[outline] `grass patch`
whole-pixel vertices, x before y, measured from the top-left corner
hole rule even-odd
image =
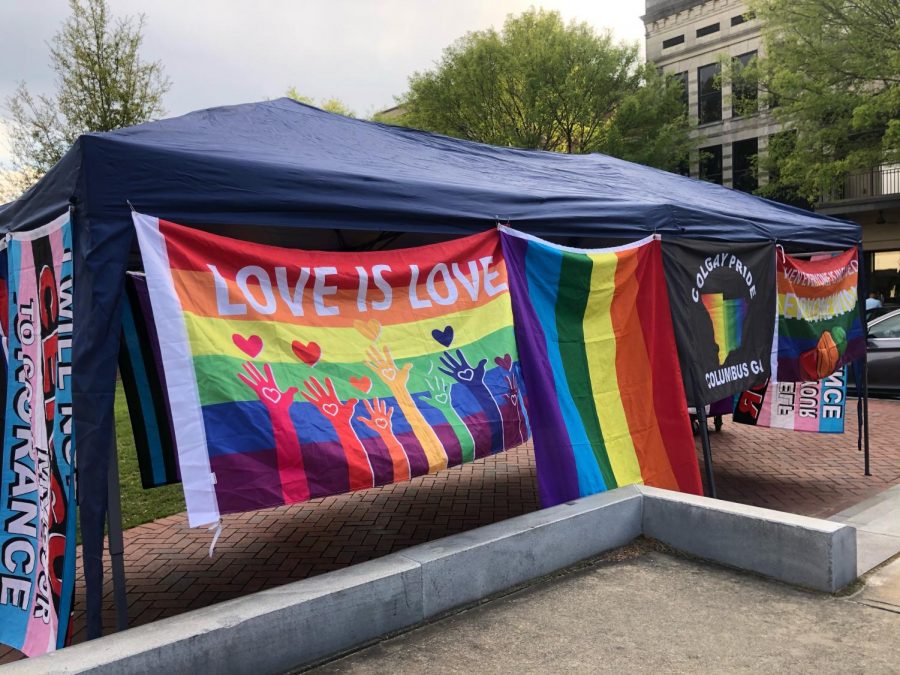
[[[119,477],[122,507],[123,528],[127,529],[147,522],[186,510],[183,492],[181,484],[172,485],[144,490],[141,485],[140,474],[129,414],[123,388],[118,381],[115,402],[115,415]]]

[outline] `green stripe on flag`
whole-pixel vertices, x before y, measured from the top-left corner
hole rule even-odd
[[[295,363],[272,363],[271,367],[279,388],[283,391],[292,386],[303,390],[303,382],[312,376],[322,381],[326,377],[332,377],[338,397],[342,400],[350,398],[385,398],[393,396],[386,386],[362,361],[354,363],[332,363],[321,361],[311,368],[299,361]],[[262,372],[265,361],[261,359],[238,359],[229,356],[196,356],[193,361],[202,406],[238,401],[258,401],[257,395],[237,377],[238,373],[246,374],[242,367],[244,362],[250,361]],[[488,359],[487,369],[492,369],[494,356],[502,357],[513,343],[513,329],[509,325],[461,348],[468,361],[474,365],[484,358]],[[445,380],[451,386],[455,381],[439,371],[439,359],[443,349],[435,342],[435,353],[410,359],[398,359],[398,367],[411,362],[413,367],[410,373],[409,392],[428,391],[428,381]],[[350,383],[350,377],[368,377],[371,382],[371,390],[365,393]],[[301,395],[297,394],[295,401],[305,402]],[[450,353],[455,356],[455,347],[451,346]]]
[[[590,292],[593,263],[587,255],[564,251],[562,262],[556,306],[556,321],[562,360],[570,390],[590,442],[601,473],[608,489],[618,487],[606,450],[594,400],[589,366],[584,346],[583,320]]]

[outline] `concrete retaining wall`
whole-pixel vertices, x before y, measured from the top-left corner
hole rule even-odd
[[[836,592],[856,579],[856,531],[852,527],[828,521],[698,496],[688,495],[643,486],[637,489],[644,495],[642,528],[643,534],[663,542],[679,550],[702,558],[764,575],[785,582],[825,592]]]
[[[371,641],[382,635],[419,624],[451,610],[621,546],[643,533],[694,555],[811,588],[833,591],[855,579],[855,529],[840,524],[644,487],[628,486],[407,549],[378,559],[150,624],[34,659],[5,666],[8,672],[81,672],[140,673],[149,672],[277,673],[316,661]]]

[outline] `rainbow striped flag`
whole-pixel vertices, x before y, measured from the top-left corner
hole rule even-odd
[[[505,265],[496,231],[429,246],[391,251],[341,253],[294,250],[225,238],[140,214],[134,215],[161,354],[190,526],[216,523],[220,514],[285,504],[399,481],[474,460],[520,444],[529,438]]]
[[[523,376],[533,405],[530,409],[541,503],[547,506],[635,482],[699,495],[702,490],[671,320],[659,241],[653,237],[618,248],[586,250],[563,247],[502,227],[501,239],[509,275],[518,345],[522,356]]]
[[[866,337],[858,300],[858,250],[853,248],[832,257],[805,260],[782,254],[777,255],[777,316],[772,368],[773,378],[781,382],[819,381],[844,366],[866,356]]]
[[[726,299],[723,293],[711,293],[709,294],[701,294],[701,299],[712,323],[715,342],[718,348],[718,355],[719,365],[723,365],[731,352],[740,348],[747,308],[744,298]]]

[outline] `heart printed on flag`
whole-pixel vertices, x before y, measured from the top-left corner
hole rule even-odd
[[[446,348],[449,348],[453,341],[454,337],[454,331],[452,327],[448,325],[443,330],[435,329],[431,332],[433,339]]]
[[[356,330],[365,337],[373,342],[377,341],[380,335],[382,326],[378,321],[373,319],[368,321],[354,320],[353,325]]]
[[[503,368],[508,371],[512,371],[512,359],[510,354],[506,354],[502,357],[495,357],[494,362],[499,366]]]
[[[313,342],[305,344],[295,339],[292,343],[292,349],[295,355],[303,362],[311,367],[315,366],[321,358],[321,348],[317,343]]]
[[[232,334],[232,341],[239,349],[252,358],[254,358],[259,355],[263,347],[263,340],[257,334],[246,338],[238,333]]]

